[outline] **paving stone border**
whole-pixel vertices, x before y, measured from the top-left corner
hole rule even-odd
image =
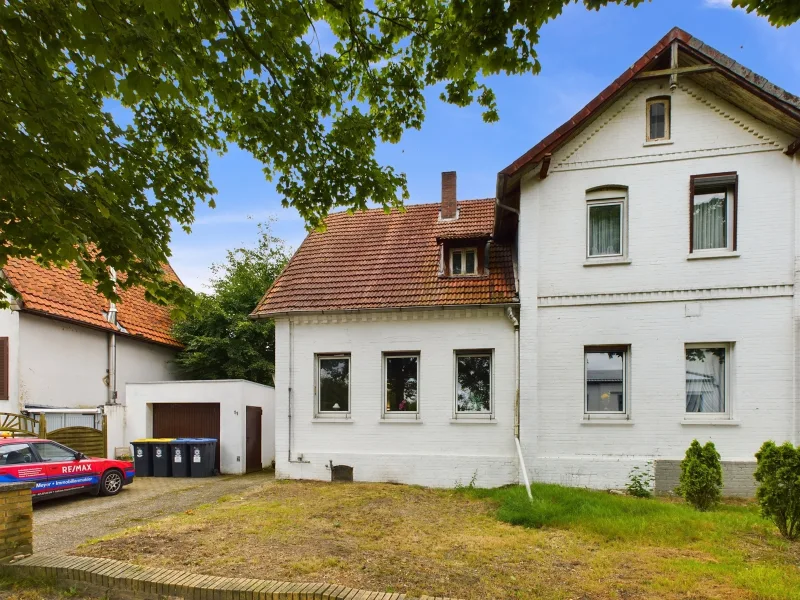
[[[7,566],[23,575],[52,577],[61,583],[73,584],[84,589],[97,591],[108,597],[116,597],[157,600],[167,597],[197,600],[416,600],[403,594],[368,591],[329,584],[297,583],[200,575],[176,570],[139,566],[112,559],[84,557],[58,554],[35,554],[11,563]],[[423,596],[417,600],[455,600],[439,597]]]

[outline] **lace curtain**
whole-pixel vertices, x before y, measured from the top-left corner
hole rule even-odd
[[[590,206],[589,256],[608,255],[616,255],[621,254],[621,227],[620,218],[622,206],[618,204],[610,205]]]

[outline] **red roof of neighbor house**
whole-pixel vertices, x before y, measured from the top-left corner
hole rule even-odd
[[[171,336],[172,321],[169,307],[154,304],[146,300],[143,287],[135,287],[119,291],[121,299],[117,306],[117,320],[124,332],[116,328],[106,320],[105,312],[109,310],[109,301],[88,284],[81,281],[78,267],[73,264],[66,268],[45,268],[28,259],[11,258],[3,271],[8,280],[22,299],[22,310],[118,333],[124,335],[174,347],[181,347],[180,343]],[[166,276],[169,280],[180,281],[168,263],[165,267]]]
[[[405,211],[374,209],[351,214],[339,213],[327,216],[325,233],[313,232],[306,238],[285,269],[255,309],[252,316],[265,316],[293,312],[308,312],[411,307],[500,304],[517,302],[511,247],[494,244],[490,245],[489,275],[473,277],[444,277],[439,275],[440,249],[437,239],[456,239],[489,240],[493,232],[495,199],[458,201],[459,216],[455,221],[439,221],[440,204],[409,205]]]
[[[499,177],[513,177],[527,166],[540,162],[548,153],[552,153],[576,133],[600,111],[617,98],[637,76],[653,66],[658,59],[665,60],[672,44],[676,42],[682,53],[679,66],[691,66],[709,65],[714,70],[704,73],[684,73],[678,77],[687,77],[711,88],[731,102],[780,128],[798,132],[797,126],[787,128],[787,123],[800,121],[800,98],[780,88],[676,26],[670,31],[630,67],[570,119],[547,136],[500,172]],[[768,109],[758,109],[751,103],[756,99],[760,100]]]

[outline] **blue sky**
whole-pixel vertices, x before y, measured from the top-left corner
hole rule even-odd
[[[496,173],[573,115],[676,25],[790,92],[800,94],[800,23],[777,30],[762,18],[731,8],[727,0],[654,0],[635,9],[611,5],[595,13],[575,4],[568,6],[560,17],[543,27],[537,51],[543,68],[539,76],[493,77],[489,81],[497,95],[500,112],[500,123],[484,124],[478,106],[461,109],[440,103],[436,89],[429,92],[427,118],[421,130],[407,132],[399,144],[381,146],[378,159],[407,174],[412,203],[439,201],[441,171],[458,171],[458,199],[493,197]],[[204,290],[212,263],[223,261],[227,249],[255,244],[258,222],[274,216],[273,233],[295,249],[305,236],[304,223],[293,209],[283,209],[273,185],[264,180],[259,164],[246,153],[234,148],[226,156],[212,158],[211,177],[218,190],[216,210],[200,204],[192,233],[174,232],[171,263],[184,282],[196,290]]]

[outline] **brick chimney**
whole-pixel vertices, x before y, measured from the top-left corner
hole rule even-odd
[[[457,179],[455,170],[448,172],[442,172],[441,214],[441,219],[453,219],[457,218]]]

